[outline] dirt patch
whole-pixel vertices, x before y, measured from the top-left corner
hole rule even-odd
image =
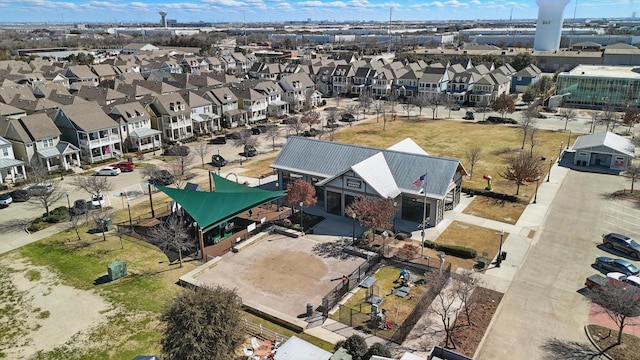
[[[0,303],[3,309],[9,306],[8,302],[21,305],[8,316],[3,316],[2,327],[20,326],[20,330],[7,333],[0,342],[7,345],[0,348],[7,358],[28,358],[42,351],[47,351],[64,344],[78,348],[84,347],[89,341],[88,336],[91,331],[105,322],[105,314],[112,309],[110,304],[94,292],[83,290],[60,284],[57,275],[45,267],[35,266],[16,256],[6,256],[0,259],[0,268],[9,269],[8,276],[9,281],[2,281],[2,294],[8,291],[14,294],[11,299],[2,295]],[[20,319],[20,324],[10,324],[11,319]]]
[[[297,272],[304,274],[311,274],[324,275],[327,271],[327,266],[317,257],[311,254],[297,251],[283,253],[271,253],[255,262],[248,271],[246,277],[258,287],[264,291],[276,293],[295,293],[299,287],[305,286],[314,280],[310,277],[292,277],[291,274]],[[270,269],[268,273],[262,269]]]
[[[475,196],[472,202],[465,209],[463,213],[510,224],[515,224],[528,204],[524,202],[512,202],[481,196]]]
[[[472,357],[481,341],[504,294],[484,288],[477,288],[472,295],[472,302],[476,306],[470,313],[470,326],[463,309],[459,314],[456,320],[455,327],[453,334],[453,339],[455,343],[455,351],[466,356]],[[443,342],[439,345],[444,347],[445,343]]]
[[[640,338],[637,337],[630,334],[623,333],[621,345],[612,346],[617,342],[618,331],[603,326],[591,324],[587,326],[587,330],[596,344],[601,349],[607,349],[605,353],[614,359],[635,360],[640,360],[640,352],[637,351],[640,349]]]

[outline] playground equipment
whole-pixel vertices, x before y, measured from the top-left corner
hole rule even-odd
[[[380,309],[378,304],[372,304],[371,307],[371,317],[370,321],[372,326],[384,330],[386,329],[386,310],[384,309]]]
[[[486,190],[492,190],[492,177],[489,175],[485,175],[484,174],[483,179],[487,180],[487,185],[485,189]]]
[[[417,276],[413,274],[408,270],[406,269],[402,269],[399,276],[399,280],[401,281],[401,285],[404,286],[408,286],[413,283],[417,280]]]

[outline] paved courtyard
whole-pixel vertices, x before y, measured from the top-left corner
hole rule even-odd
[[[305,312],[307,303],[311,303],[317,308],[321,303],[321,298],[340,282],[343,274],[348,275],[364,263],[364,259],[352,256],[345,258],[327,257],[316,254],[313,249],[317,244],[321,244],[320,237],[307,237],[293,238],[274,234],[263,238],[238,252],[225,255],[224,259],[216,265],[196,275],[196,280],[207,284],[223,286],[229,288],[235,288],[245,304],[288,321],[303,325],[303,320],[296,318]],[[327,236],[327,240],[335,240]]]

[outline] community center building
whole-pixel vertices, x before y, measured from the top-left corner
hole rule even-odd
[[[593,167],[599,167],[617,171],[625,171],[634,157],[635,149],[633,142],[626,138],[610,132],[602,132],[604,133],[589,134],[578,137],[572,148],[575,152],[574,165]]]
[[[393,200],[396,210],[396,218],[422,223],[425,200],[427,208],[427,216],[424,220],[428,226],[436,226],[443,218],[445,210],[452,209],[459,204],[463,176],[469,174],[458,159],[431,156],[410,139],[406,139],[386,149],[381,149],[299,137],[290,137],[271,166],[277,173],[279,186],[283,189],[296,180],[301,179],[315,186],[318,202],[327,213],[346,216],[345,209],[359,197],[380,197]]]

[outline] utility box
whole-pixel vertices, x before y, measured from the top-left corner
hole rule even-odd
[[[96,221],[97,230],[102,231],[109,231],[113,229],[112,219],[108,217],[102,217],[97,220]]]
[[[113,281],[123,277],[127,275],[127,270],[126,261],[115,261],[117,262],[113,262],[108,265],[108,274],[111,282],[112,281]]]

